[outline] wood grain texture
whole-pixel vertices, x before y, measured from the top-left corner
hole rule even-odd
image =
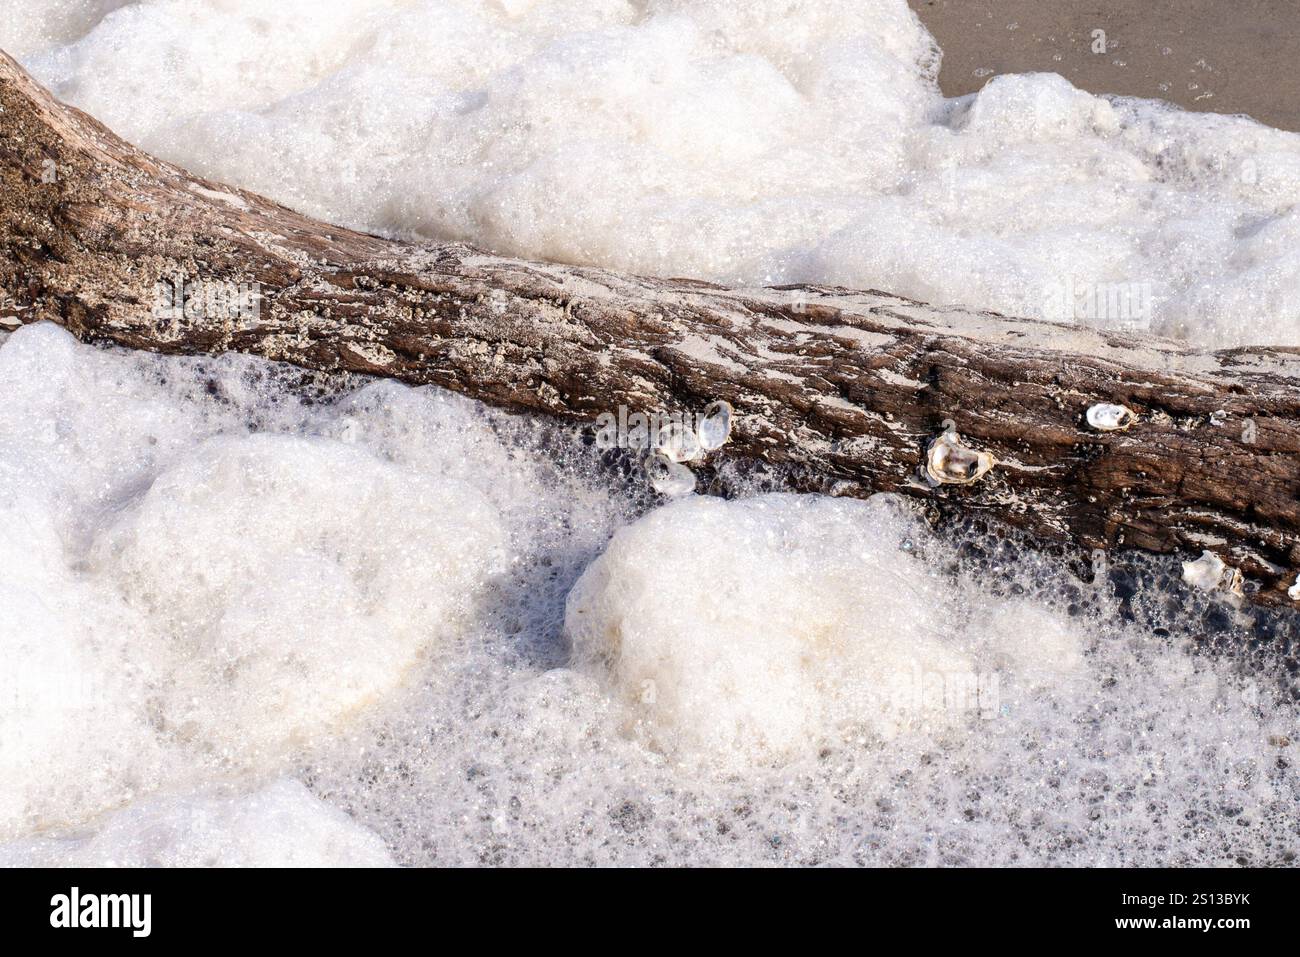
[[[165,353],[240,351],[321,370],[359,372],[442,386],[499,406],[589,421],[622,405],[641,411],[699,411],[716,398],[731,402],[737,417],[726,453],[789,466],[799,487],[855,496],[890,490],[928,500],[940,514],[976,509],[1043,537],[1091,548],[1136,547],[1160,552],[1213,550],[1259,585],[1258,601],[1284,601],[1300,558],[1300,349],[1196,350],[1178,342],[932,306],[882,292],[819,287],[729,289],[698,281],[637,277],[603,270],[498,257],[462,244],[421,245],[369,236],[315,221],[250,192],[201,179],[126,144],[95,120],[54,100],[12,60],[0,54],[0,321],[6,328],[49,319],[83,338]],[[156,284],[177,275],[192,280],[260,283],[260,314],[158,318]],[[994,453],[1000,464],[975,485],[932,488],[916,478],[925,449],[950,418],[970,446]],[[1083,413],[1094,402],[1124,403],[1140,416],[1127,432],[1099,433],[1086,427]]]

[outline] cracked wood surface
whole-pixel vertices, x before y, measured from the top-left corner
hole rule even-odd
[[[1262,601],[1284,601],[1300,558],[1300,350],[1249,348],[1210,352],[1154,337],[1096,331],[957,308],[938,308],[886,293],[816,286],[730,289],[699,281],[628,276],[598,269],[505,258],[459,244],[420,244],[384,239],[317,222],[248,191],[207,181],[139,151],[84,114],[55,101],[10,58],[0,58],[0,329],[49,319],[83,338],[164,353],[240,351],[324,371],[351,371],[439,385],[496,405],[588,421],[623,404],[635,411],[697,411],[722,398],[736,410],[732,439],[723,452],[789,466],[797,487],[853,495],[889,490],[928,500],[942,513],[977,509],[1039,536],[1088,548],[1136,547],[1159,552],[1212,550],[1259,584]],[[156,318],[156,283],[179,276],[195,281],[257,282],[263,296],[257,317]],[[925,447],[949,418],[970,446],[994,453],[1000,464],[975,485],[930,488],[916,478]],[[1097,433],[1085,425],[1084,411],[1097,401],[1125,404],[1140,416],[1127,432]]]

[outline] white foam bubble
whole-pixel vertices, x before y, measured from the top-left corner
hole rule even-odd
[[[504,532],[491,504],[464,484],[435,480],[334,440],[257,435],[209,440],[162,472],[103,535],[91,561],[152,624],[135,644],[164,670],[163,707],[168,729],[243,759],[330,731],[349,715],[399,686],[417,661],[453,633],[483,586],[502,569]]]
[[[1292,344],[1300,338],[1300,262],[1292,252],[1300,221],[1300,135],[1273,130],[1242,117],[1193,114],[1155,102],[1093,96],[1050,74],[994,77],[978,94],[946,102],[936,87],[939,51],[903,0],[700,2],[392,0],[341,3],[168,0],[92,6],[72,18],[56,0],[24,0],[23,16],[0,20],[0,44],[14,44],[39,80],[144,147],[207,176],[253,188],[327,220],[392,234],[466,240],[506,253],[739,283],[828,282],[1025,315],[1155,331],[1210,345]]]
[[[128,642],[134,622],[110,596],[101,596],[67,566],[63,545],[51,517],[40,501],[4,479],[7,470],[0,466],[4,502],[0,510],[0,712],[0,837],[56,821],[62,821],[130,797],[132,786],[146,786],[156,778],[150,770],[120,772],[113,764],[116,754],[133,754],[143,768],[158,767],[163,761],[146,725],[139,692],[150,665],[133,658]]]
[[[0,45],[9,55],[19,57],[76,41],[82,37],[111,11],[129,4],[132,0],[83,0],[79,2],[51,2],[47,0],[8,0],[0,10]]]
[[[1031,656],[1059,681],[1080,663],[1079,639],[1043,614],[1039,622],[1013,606],[1005,616],[990,616],[967,604],[945,577],[903,547],[924,534],[916,519],[888,496],[866,502],[775,494],[736,502],[699,498],[658,510],[620,532],[569,594],[566,623],[579,663],[610,675],[616,690],[637,716],[635,726],[651,743],[676,755],[699,750],[732,765],[788,757],[862,734],[892,738],[909,729],[935,730],[976,725],[981,710],[995,709],[1000,666]]]
[[[569,593],[567,623],[575,648],[570,667],[536,671],[513,661],[469,666],[452,697],[432,697],[416,712],[388,712],[366,735],[406,770],[401,782],[356,784],[367,768],[338,749],[312,768],[319,788],[385,835],[401,835],[403,861],[449,863],[591,863],[1088,864],[1282,862],[1294,859],[1298,783],[1284,750],[1294,713],[1271,685],[1271,666],[1252,674],[1238,656],[1219,661],[1134,622],[1134,612],[1103,581],[1083,591],[1052,565],[991,536],[967,535],[957,552],[890,503],[772,496],[733,502],[694,500],[660,508],[620,532]],[[1165,594],[1166,582],[1143,608],[1164,628],[1207,628],[1216,611],[1195,598]],[[1223,639],[1240,648],[1248,631],[1233,629]]]
[[[0,846],[0,867],[392,867],[392,858],[380,839],[316,798],[298,781],[282,779],[249,793],[216,792],[146,799],[96,821],[92,832],[14,841]]]

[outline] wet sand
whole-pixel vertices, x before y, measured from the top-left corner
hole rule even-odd
[[[948,96],[977,91],[992,75],[1032,71],[1055,71],[1090,92],[1161,98],[1193,110],[1248,114],[1269,125],[1300,131],[1300,2],[1293,0],[1003,0],[909,0],[945,51],[940,85]],[[1099,31],[1104,31],[1105,53],[1101,51]]]

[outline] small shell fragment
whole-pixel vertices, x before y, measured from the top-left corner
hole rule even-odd
[[[655,447],[674,463],[689,462],[701,457],[702,453],[701,445],[695,431],[687,428],[680,421],[673,421],[664,425],[659,431]]]
[[[697,426],[697,436],[700,447],[706,451],[715,451],[728,441],[731,429],[732,407],[726,401],[716,400],[707,407]]]
[[[1234,602],[1245,598],[1245,590],[1246,580],[1241,571],[1235,568],[1228,568],[1222,585],[1229,594]]]
[[[1194,587],[1206,591],[1211,591],[1217,588],[1223,579],[1227,566],[1218,556],[1208,550],[1204,550],[1200,558],[1189,562],[1183,562],[1183,580]]]
[[[1287,590],[1288,597],[1295,601],[1300,601],[1300,575],[1297,575],[1296,582]]]
[[[1122,431],[1130,427],[1136,419],[1136,415],[1125,406],[1116,404],[1098,403],[1093,405],[1087,410],[1086,417],[1089,426],[1099,431]]]
[[[971,484],[977,481],[996,464],[996,459],[989,453],[975,451],[963,444],[957,432],[950,429],[931,442],[926,457],[925,476],[932,486],[944,484]]]
[[[671,459],[661,450],[657,450],[646,457],[644,467],[651,485],[658,493],[670,497],[678,497],[689,494],[695,490],[696,478],[689,468]]]

